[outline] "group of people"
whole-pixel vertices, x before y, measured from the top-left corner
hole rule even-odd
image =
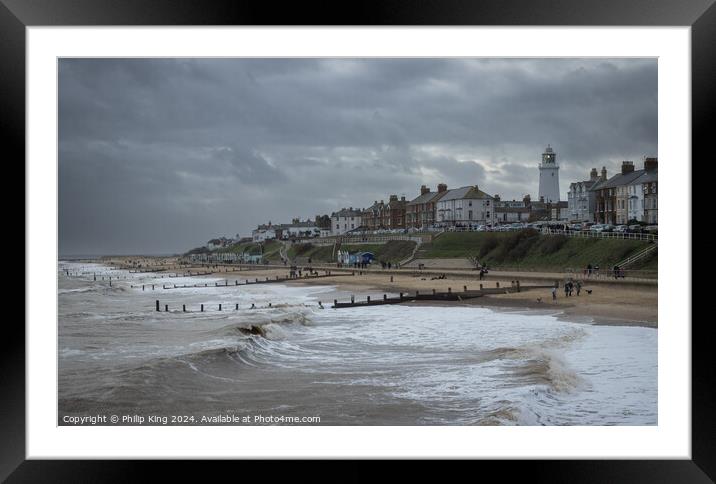
[[[588,264],[586,268],[584,269],[584,273],[587,277],[591,277],[592,275],[599,276],[599,266],[597,265],[592,266],[592,264]],[[621,278],[625,278],[625,270],[619,266],[615,265],[612,269],[612,274],[615,279]]]
[[[588,277],[589,277],[593,274],[596,276],[600,275],[599,274],[599,267],[598,265],[592,266],[592,264],[588,264],[586,268],[584,270],[584,274]]]
[[[576,295],[579,296],[581,292],[582,284],[580,280],[574,281],[570,278],[564,285],[565,297],[571,297],[576,291]],[[555,300],[557,299],[557,286],[555,285],[552,289],[552,299]]]
[[[615,279],[622,278],[626,277],[625,276],[625,270],[615,265],[613,268],[613,275]]]

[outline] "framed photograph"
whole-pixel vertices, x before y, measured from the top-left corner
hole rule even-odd
[[[711,1],[599,3],[575,1],[570,9],[521,1],[427,5],[391,2],[357,8],[349,23],[335,11],[290,7],[280,12],[223,2],[149,5],[1,0],[0,17],[4,71],[1,77],[4,139],[25,162],[25,328],[5,340],[2,478],[12,482],[68,479],[87,471],[100,481],[127,470],[122,459],[480,459],[546,460],[540,476],[568,475],[570,480],[710,482],[714,477],[713,373],[703,327],[691,326],[692,151],[703,146],[712,105],[716,10]],[[658,252],[667,255],[659,271]]]

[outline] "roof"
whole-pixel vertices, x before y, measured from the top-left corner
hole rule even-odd
[[[643,176],[639,178],[638,182],[641,183],[646,183],[657,182],[658,180],[658,170],[654,169],[656,170],[648,170]]]
[[[450,190],[441,198],[440,197],[440,201],[447,201],[461,199],[492,199],[492,197],[483,191],[479,190],[477,186],[468,186]]]
[[[343,208],[339,211],[332,214],[331,217],[357,217],[361,216],[361,211],[359,210],[351,210]]]
[[[570,185],[576,185],[580,184],[584,185],[588,188],[592,187],[596,182],[597,184],[597,180],[586,180],[582,181],[579,181],[571,183]]]
[[[624,174],[623,173],[619,173],[613,176],[605,181],[601,181],[590,188],[590,190],[597,190],[627,185],[634,181],[645,173],[645,170],[635,170],[632,172]]]
[[[417,205],[426,203],[435,202],[448,192],[444,191],[442,192],[428,192],[419,196],[416,198],[408,202],[407,205]]]

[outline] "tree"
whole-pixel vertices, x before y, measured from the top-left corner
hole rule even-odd
[[[331,219],[329,215],[323,214],[325,215],[316,215],[315,219],[315,223],[317,227],[324,229],[330,229],[331,227]]]

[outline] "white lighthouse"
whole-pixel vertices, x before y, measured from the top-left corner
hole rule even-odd
[[[555,203],[560,201],[559,180],[559,167],[556,162],[556,154],[553,150],[549,144],[542,156],[542,161],[539,165],[539,199],[547,203]]]

